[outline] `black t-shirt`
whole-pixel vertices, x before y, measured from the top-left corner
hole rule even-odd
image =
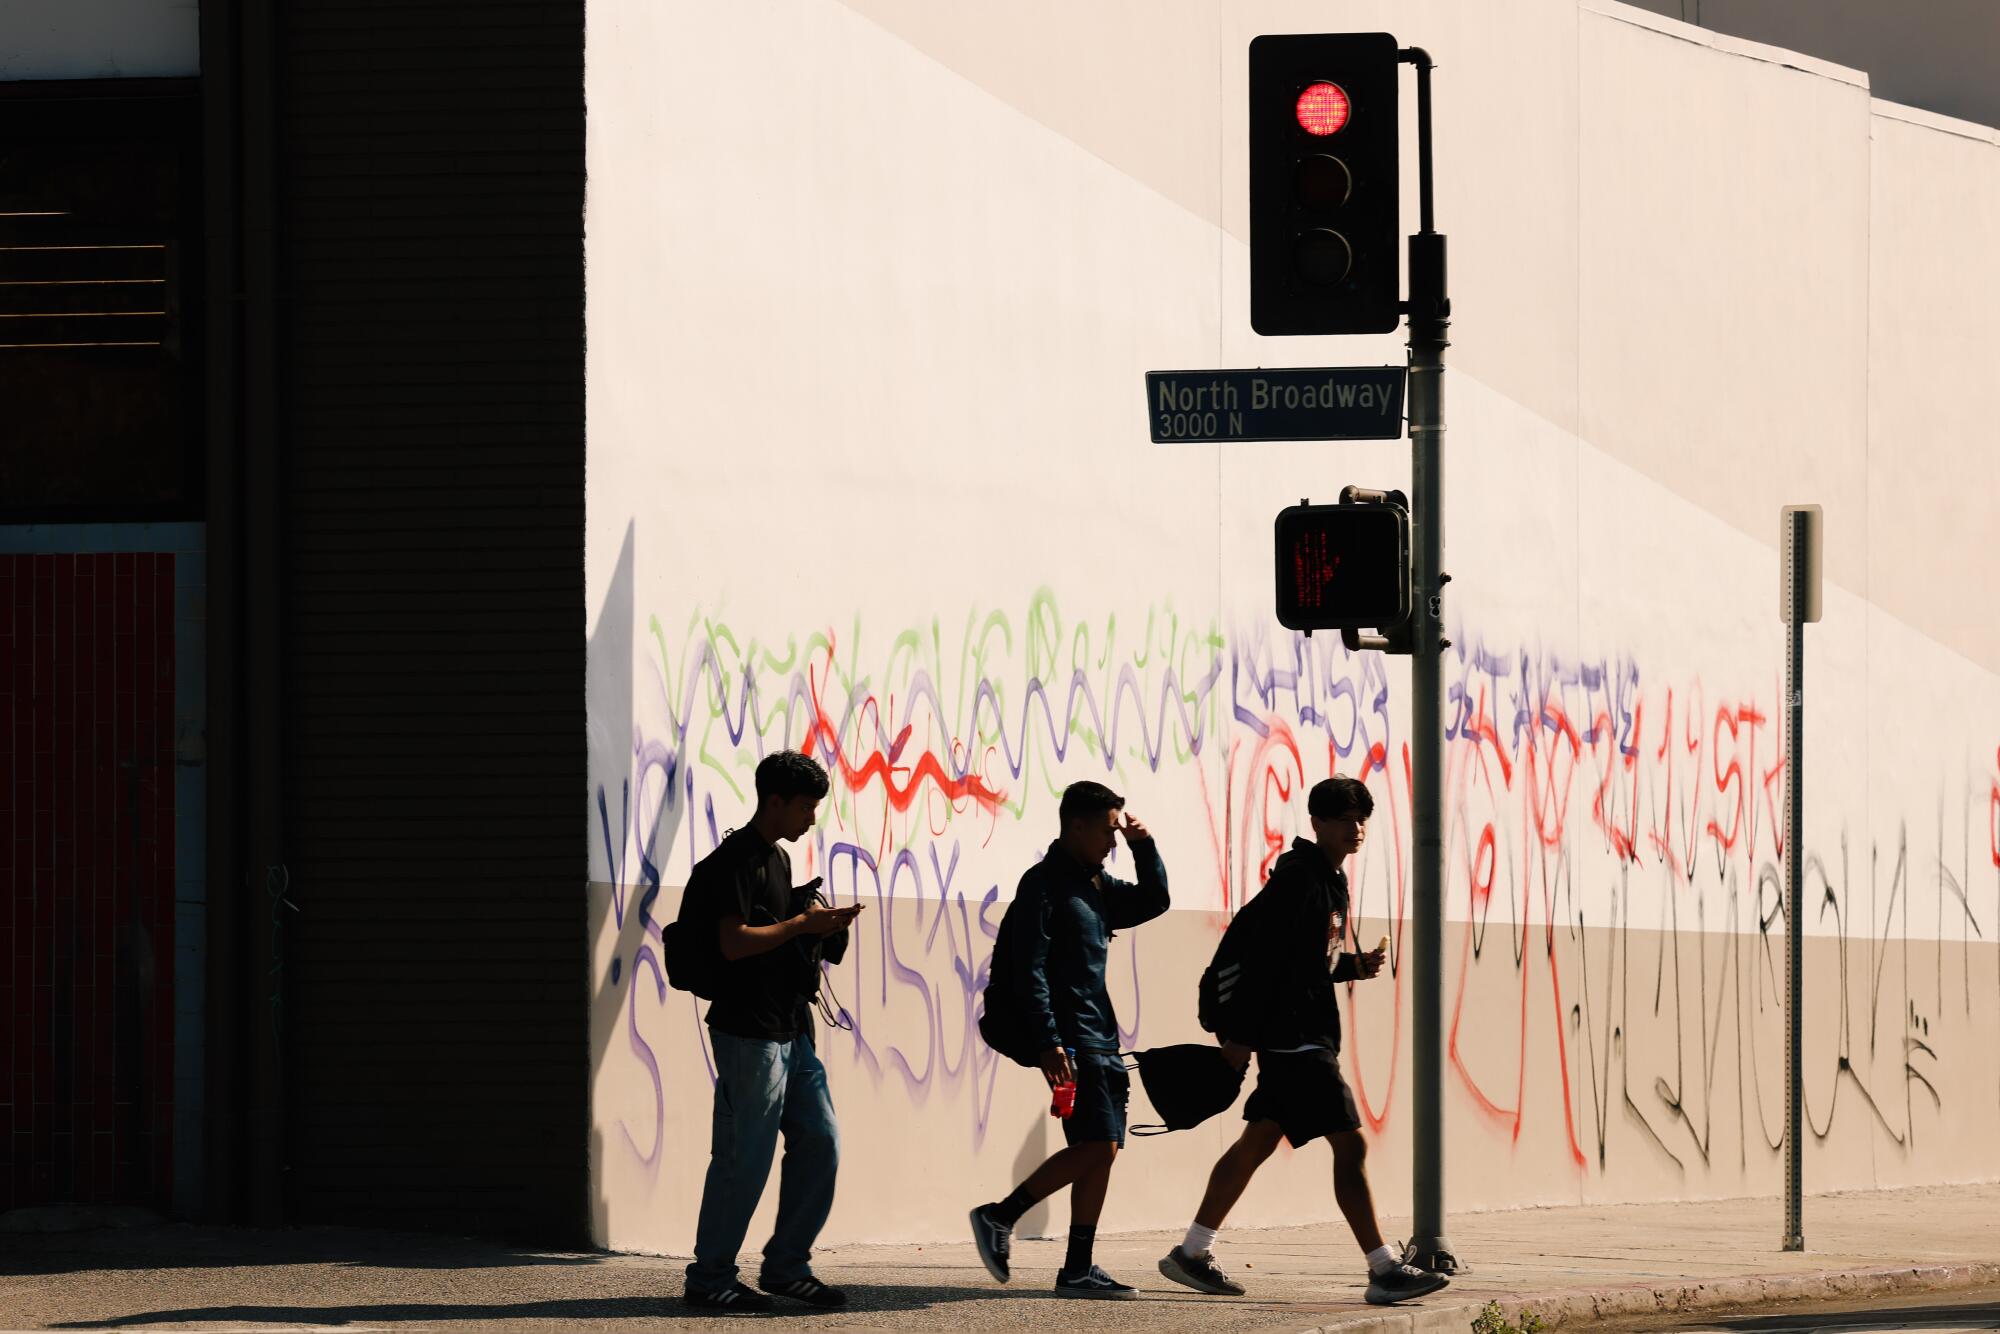
[[[817,938],[800,936],[766,952],[725,963],[721,990],[707,1013],[707,1024],[721,1032],[746,1039],[785,1042],[810,1032],[809,1003],[817,987]],[[710,916],[718,929],[723,917],[740,914],[746,926],[769,926],[795,915],[804,905],[794,902],[791,863],[784,849],[765,842],[747,826],[729,834],[700,868],[716,873]],[[837,962],[844,950],[845,931],[826,938],[825,956]]]

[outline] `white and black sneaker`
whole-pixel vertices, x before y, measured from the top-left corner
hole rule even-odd
[[[760,1277],[759,1286],[772,1295],[784,1296],[819,1308],[837,1308],[845,1306],[848,1299],[843,1290],[824,1283],[811,1273],[785,1282],[775,1283]]]
[[[1245,1288],[1222,1271],[1215,1262],[1211,1252],[1189,1254],[1179,1245],[1158,1262],[1160,1272],[1171,1280],[1201,1292],[1218,1295],[1244,1295]]]
[[[1081,1275],[1059,1274],[1053,1289],[1058,1296],[1110,1299],[1129,1299],[1138,1296],[1137,1289],[1114,1280],[1100,1267],[1094,1264]]]
[[[973,1208],[969,1216],[974,1243],[980,1259],[991,1276],[1001,1284],[1010,1281],[1011,1227],[998,1222],[990,1213],[991,1205]]]
[[[739,1282],[727,1289],[711,1292],[693,1288],[686,1289],[683,1294],[683,1304],[703,1310],[737,1312],[766,1312],[772,1309],[773,1303],[770,1297],[760,1294]]]
[[[1369,1304],[1386,1305],[1422,1297],[1448,1286],[1450,1279],[1444,1275],[1405,1264],[1396,1264],[1371,1274],[1364,1298]]]

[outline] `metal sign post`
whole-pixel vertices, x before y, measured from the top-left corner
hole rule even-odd
[[[1803,1251],[1802,1218],[1802,950],[1804,915],[1802,902],[1803,766],[1803,626],[1821,618],[1822,510],[1819,505],[1785,506],[1781,513],[1781,615],[1787,626],[1786,695],[1786,770],[1784,848],[1785,909],[1787,930],[1785,1217],[1783,1250]]]
[[[1414,860],[1412,908],[1413,1066],[1413,1234],[1405,1261],[1446,1274],[1462,1269],[1445,1236],[1443,1082],[1443,888],[1444,880],[1442,666],[1443,634],[1442,591],[1449,577],[1443,570],[1443,361],[1450,310],[1447,293],[1445,239],[1432,225],[1430,57],[1422,48],[1406,48],[1398,56],[1417,69],[1421,230],[1409,239],[1409,290],[1408,313],[1413,500],[1412,737]]]

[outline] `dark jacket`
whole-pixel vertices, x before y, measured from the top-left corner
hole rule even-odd
[[[768,951],[723,963],[722,985],[706,1017],[710,1027],[746,1039],[781,1042],[812,1035],[809,1002],[819,989],[819,959],[838,964],[849,942],[846,928],[825,937],[798,936]],[[803,911],[805,898],[793,886],[790,858],[783,848],[767,843],[747,825],[732,832],[693,869],[688,892],[708,894],[710,931],[717,930],[723,917],[740,914],[746,926],[769,926]]]
[[[1216,1036],[1266,1052],[1319,1044],[1337,1050],[1341,1043],[1335,984],[1358,976],[1353,953],[1345,950],[1330,971],[1328,964],[1328,915],[1337,915],[1342,936],[1348,934],[1349,892],[1344,872],[1331,866],[1315,842],[1298,837],[1276,863],[1266,884],[1234,917],[1228,930],[1233,957],[1243,959],[1256,999],[1228,1010]]]
[[[991,962],[991,980],[1006,991],[1010,1007],[1042,1051],[1064,1045],[1080,1051],[1118,1052],[1120,1046],[1117,1021],[1104,979],[1111,933],[1139,925],[1164,913],[1170,904],[1166,873],[1154,841],[1147,839],[1129,847],[1139,881],[1135,884],[1085,867],[1055,842],[1042,860],[1025,872],[998,931]]]

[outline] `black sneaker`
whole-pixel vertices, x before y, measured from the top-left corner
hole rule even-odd
[[[1059,1275],[1054,1286],[1055,1293],[1059,1296],[1110,1299],[1129,1299],[1138,1296],[1137,1289],[1114,1280],[1100,1267],[1094,1264],[1081,1275]]]
[[[969,1214],[974,1243],[980,1259],[991,1276],[1001,1284],[1010,1281],[1011,1226],[999,1223],[989,1212],[992,1205],[976,1207]]]
[[[848,1298],[843,1290],[826,1284],[809,1274],[800,1278],[775,1284],[760,1277],[758,1286],[768,1293],[794,1299],[815,1307],[836,1308],[846,1306]]]
[[[1158,1262],[1160,1272],[1171,1280],[1199,1291],[1219,1295],[1244,1295],[1245,1288],[1227,1275],[1215,1264],[1211,1251],[1190,1256],[1181,1246],[1177,1246]]]
[[[1386,1305],[1421,1297],[1447,1287],[1450,1281],[1445,1275],[1428,1271],[1406,1264],[1397,1264],[1378,1272],[1371,1272],[1364,1299],[1371,1304]]]
[[[771,1299],[738,1282],[728,1289],[712,1292],[691,1288],[684,1290],[683,1304],[703,1310],[737,1312],[763,1312],[771,1310],[774,1304]]]

